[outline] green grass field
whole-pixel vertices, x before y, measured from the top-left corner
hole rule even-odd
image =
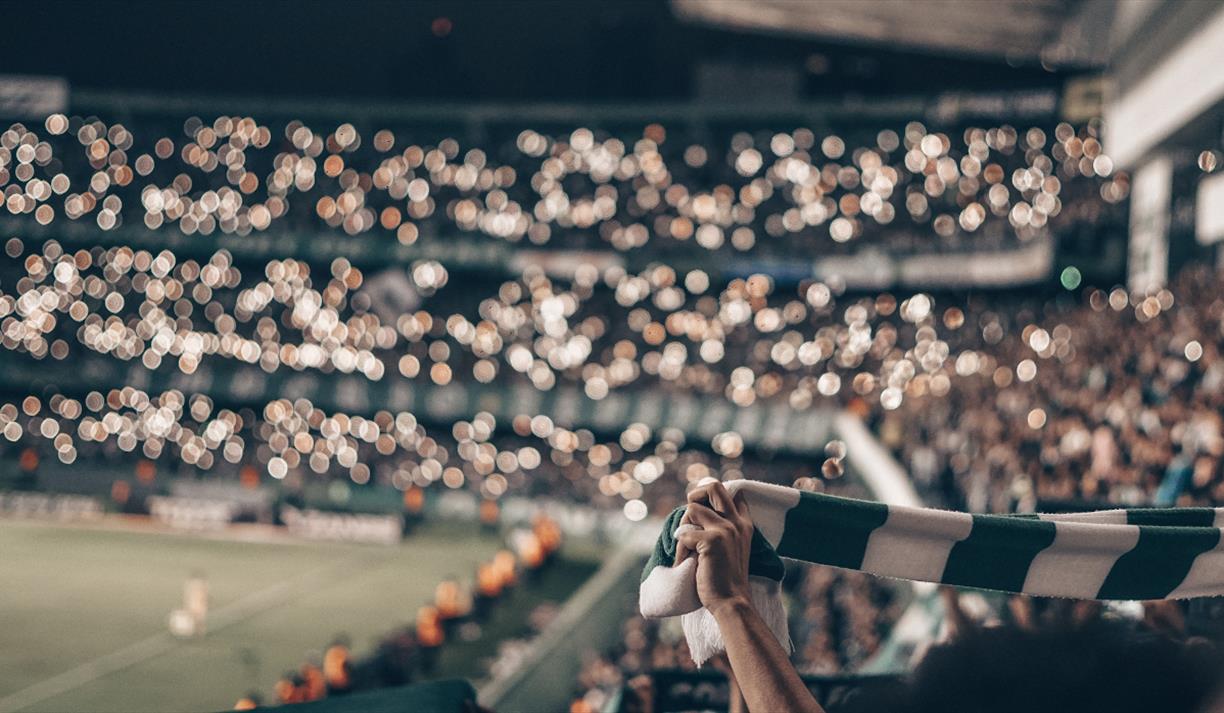
[[[267,544],[0,520],[0,711],[212,711],[228,709],[245,690],[260,689],[267,699],[278,675],[299,666],[306,652],[321,650],[337,632],[347,632],[358,657],[371,650],[379,635],[413,619],[418,606],[432,599],[435,583],[448,574],[469,582],[477,563],[491,556],[502,543],[496,536],[477,535],[470,524],[432,523],[396,547],[316,543]],[[542,600],[563,601],[597,565],[589,559],[562,560],[539,581],[516,592],[490,619],[479,642],[447,644],[441,663],[440,675],[478,676],[481,658],[493,655],[497,639],[523,634],[525,613]],[[196,569],[207,574],[211,600],[207,637],[181,641],[167,634],[167,613],[181,605],[184,580]]]

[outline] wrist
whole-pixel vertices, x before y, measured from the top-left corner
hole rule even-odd
[[[745,594],[730,596],[711,603],[705,607],[717,621],[739,617],[754,610],[749,597]]]

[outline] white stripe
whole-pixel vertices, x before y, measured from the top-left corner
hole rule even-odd
[[[789,634],[788,620],[779,582],[768,578],[751,575],[749,579],[749,593],[753,607],[788,655],[793,649]],[[692,659],[698,666],[725,650],[724,640],[717,623],[705,607],[681,616],[681,623]]]
[[[1040,514],[1039,518],[1044,521],[1063,522],[1074,522],[1113,525],[1124,525],[1128,524],[1127,513],[1126,509],[1113,509],[1109,510],[1075,513]]]
[[[674,567],[657,566],[653,568],[647,578],[641,582],[639,590],[639,606],[642,616],[649,618],[658,618],[683,615],[701,608],[696,588],[696,557],[689,557]]]
[[[1030,566],[1023,587],[1024,594],[1071,597],[1093,599],[1119,557],[1134,548],[1138,544],[1140,528],[1132,525],[1100,524],[1055,520],[1056,535],[1052,544],[1036,556]]]
[[[774,548],[778,547],[784,533],[786,514],[800,502],[800,491],[796,489],[753,481],[739,479],[726,482],[725,486],[733,498],[740,490],[744,491],[753,524]]]
[[[938,582],[942,577],[950,551],[956,543],[968,537],[973,527],[973,517],[967,513],[892,506],[884,524],[870,533],[861,569],[868,572],[893,577]]]

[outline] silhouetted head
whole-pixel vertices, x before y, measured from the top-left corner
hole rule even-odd
[[[1008,626],[972,630],[953,641],[934,646],[905,681],[852,698],[836,712],[895,711],[899,713],[948,713],[968,711],[1076,712],[1143,713],[1151,711],[1197,713],[1211,700],[1220,680],[1220,657],[1215,646],[1199,638],[1185,642],[1138,629],[1125,622],[1098,620],[1076,627],[1045,628],[1034,631]]]

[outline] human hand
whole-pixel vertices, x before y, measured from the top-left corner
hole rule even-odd
[[[742,497],[733,498],[721,483],[713,482],[694,489],[689,495],[687,509],[677,533],[678,552],[676,562],[678,563],[691,553],[697,556],[697,590],[700,601],[711,613],[729,604],[750,602],[748,579],[749,557],[754,530],[747,506]]]

